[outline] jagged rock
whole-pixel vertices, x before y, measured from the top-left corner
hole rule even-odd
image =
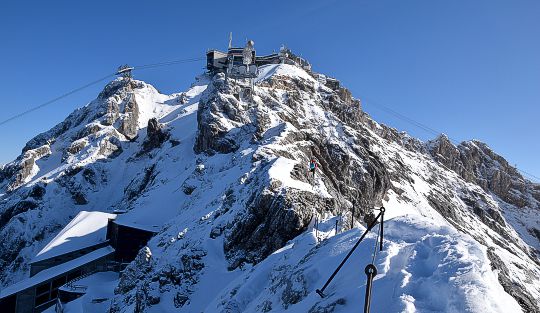
[[[34,186],[29,194],[29,196],[35,199],[35,200],[39,200],[42,199],[46,192],[46,191],[45,187],[38,184],[34,185]]]
[[[28,200],[21,200],[14,205],[5,209],[3,212],[0,212],[0,228],[7,224],[8,221],[12,218],[22,213],[38,208],[38,203]]]
[[[307,281],[303,275],[299,275],[295,277],[293,282],[291,279],[286,280],[285,284],[285,288],[281,295],[281,299],[284,305],[285,309],[289,309],[289,306],[293,305],[301,301],[307,296],[309,292],[307,286]]]
[[[51,146],[56,140],[59,137],[67,131],[81,124],[88,119],[91,112],[89,107],[85,106],[77,109],[72,113],[62,122],[58,124],[48,131],[40,134],[28,141],[22,151],[24,153],[30,150],[32,150],[45,145]]]
[[[140,153],[146,153],[151,150],[159,147],[169,138],[170,134],[167,132],[163,131],[163,125],[158,122],[156,118],[152,118],[148,120],[147,133],[147,137],[143,144],[143,149]]]
[[[84,138],[73,142],[64,152],[62,156],[62,161],[64,162],[70,157],[68,156],[74,155],[78,153],[84,149],[88,144],[88,140]]]
[[[249,206],[247,216],[238,218],[231,231],[226,237],[225,250],[230,260],[231,268],[235,268],[244,262],[253,263],[258,263],[270,254],[281,247],[288,241],[303,231],[311,219],[312,211],[307,208],[316,207],[322,209],[330,208],[331,202],[325,203],[318,198],[306,193],[297,194],[293,192],[281,195],[269,190],[254,193],[253,203]],[[301,211],[298,207],[307,209]],[[295,202],[300,199],[301,203]],[[292,208],[298,205],[297,209]]]
[[[67,151],[71,154],[75,154],[81,151],[88,144],[87,140],[79,140],[74,142],[70,145],[70,146]]]
[[[188,101],[189,100],[186,94],[187,93],[182,92],[178,97],[178,102],[181,104],[186,104]]]
[[[526,206],[527,200],[513,193],[512,190],[524,191],[526,187],[523,178],[515,168],[509,165],[505,159],[495,153],[483,143],[478,141],[473,141],[463,142],[456,147],[452,144],[447,136],[442,135],[428,144],[429,150],[435,159],[437,161],[455,172],[467,181],[476,183],[486,190],[491,191],[504,200],[519,207]]]
[[[117,79],[107,84],[98,96],[98,99],[105,100],[111,97],[116,94],[123,88],[127,85],[126,84],[124,80],[119,80]]]
[[[258,310],[261,312],[266,313],[271,311],[272,309],[272,302],[268,300],[265,300],[262,304],[258,306]]]
[[[145,288],[142,288],[136,284],[146,275],[150,274],[155,269],[155,262],[152,257],[152,253],[148,247],[145,247],[140,250],[135,259],[122,273],[118,285],[115,289],[115,294],[122,294],[129,295],[128,301],[130,305],[134,305],[137,311],[142,312],[147,307],[153,304],[159,303],[159,295],[156,295],[150,288],[150,282],[145,282],[146,284]],[[119,312],[123,305],[118,303],[113,303],[111,306],[111,312]],[[153,288],[158,285],[152,284]]]
[[[533,229],[529,229],[529,232],[533,235],[540,241],[540,230],[536,228],[531,228]]]
[[[111,99],[111,98],[106,100],[107,108],[106,113],[103,118],[102,123],[107,126],[113,125],[115,121],[119,118],[120,114],[120,109],[116,99]]]
[[[7,190],[11,191],[22,185],[28,178],[32,175],[36,161],[51,154],[51,150],[49,145],[45,145],[40,147],[26,151],[21,157],[17,159],[14,165],[15,169],[14,171],[15,177],[9,185]]]
[[[105,138],[100,141],[99,146],[99,153],[104,156],[111,158],[115,158],[123,152],[122,144],[120,140],[116,137],[115,136],[111,136]]]
[[[125,101],[124,106],[124,115],[122,118],[119,130],[120,134],[121,133],[129,139],[132,140],[137,136],[139,127],[138,129],[139,108],[134,96],[130,95]]]
[[[391,272],[381,277],[380,286],[395,286],[396,294],[411,294],[420,309],[430,300],[416,287],[431,280],[444,281],[450,278],[485,295],[490,286],[483,284],[482,277],[495,277],[499,269],[511,276],[500,284],[510,289],[517,280],[516,290],[508,292],[527,310],[537,309],[539,267],[534,246],[538,231],[529,220],[536,218],[540,186],[519,179],[496,157],[476,143],[477,147],[425,144],[400,131],[372,121],[348,91],[338,86],[330,90],[295,67],[282,69],[282,74],[256,81],[251,97],[246,96],[247,82],[214,75],[207,90],[202,86],[189,90],[191,105],[179,107],[178,95],[157,95],[151,87],[141,92],[133,90],[142,105],[155,105],[155,110],[141,107],[144,116],[155,115],[148,125],[148,146],[154,149],[149,159],[136,158],[140,141],[126,142],[120,131],[138,133],[135,123],[126,128],[125,120],[133,119],[130,88],[139,88],[143,83],[114,80],[86,110],[78,111],[71,122],[33,141],[51,146],[53,156],[37,163],[47,177],[41,182],[30,179],[9,193],[3,193],[14,167],[8,164],[0,170],[0,231],[0,277],[4,285],[20,280],[28,271],[28,260],[82,207],[73,205],[70,197],[81,204],[86,201],[93,204],[83,208],[128,209],[130,217],[156,213],[155,220],[163,209],[171,217],[147,244],[155,253],[152,257],[149,249],[143,249],[122,274],[110,312],[177,310],[200,312],[292,311],[299,306],[310,312],[336,312],[345,310],[352,295],[341,293],[346,288],[363,288],[359,279],[339,279],[340,286],[321,300],[312,292],[332,269],[320,268],[321,258],[336,257],[351,246],[359,230],[353,230],[336,236],[332,234],[334,220],[342,220],[342,231],[350,227],[351,203],[356,200],[354,218],[358,226],[371,212],[371,206],[392,206],[385,240],[396,250],[378,255]],[[212,276],[228,262],[235,283],[212,287],[224,289],[206,294],[206,284],[223,281]],[[157,121],[161,118],[168,121],[166,127],[182,140],[182,146],[174,148],[176,138],[163,145],[165,132]],[[494,253],[501,258],[492,272],[485,260],[485,248],[489,245],[495,246]],[[469,294],[463,295],[451,283],[443,285],[465,302],[487,301]],[[403,268],[411,277],[408,287],[402,288],[397,276]],[[318,160],[319,167],[314,177],[308,174],[307,165],[312,156]],[[339,275],[364,274],[349,263]],[[194,124],[192,113],[198,102],[197,129],[183,128]],[[59,153],[71,149],[74,154],[59,164]],[[88,140],[88,146],[82,150],[74,144],[79,140]],[[451,166],[459,173],[459,161],[464,166],[460,176],[444,168]],[[315,215],[324,228],[312,230]],[[457,250],[450,254],[433,255],[447,248]],[[205,298],[216,307],[203,307],[200,300]],[[442,273],[455,270],[461,274],[451,278]],[[184,149],[193,144],[198,156]],[[467,164],[461,159],[471,156],[475,164]],[[408,254],[408,246],[424,247]],[[456,238],[439,244],[438,238]],[[365,254],[365,247],[359,246],[358,252]],[[468,268],[482,269],[468,274]],[[423,244],[414,243],[421,237]]]
[[[186,183],[184,183],[181,188],[182,188],[182,191],[187,195],[191,195],[196,188],[196,186],[193,186]]]
[[[87,125],[77,133],[75,137],[73,138],[74,142],[80,139],[96,133],[100,131],[102,128],[102,126],[96,123],[92,123],[92,124]]]
[[[208,154],[223,153],[230,153],[236,151],[239,147],[233,138],[229,128],[221,122],[220,118],[226,118],[238,122],[249,122],[249,118],[244,113],[240,111],[238,100],[227,96],[224,91],[220,91],[224,86],[222,81],[223,77],[218,74],[212,82],[212,86],[208,87],[216,91],[215,93],[208,93],[209,97],[201,100],[199,104],[199,109],[197,113],[198,128],[194,150],[197,153],[204,152]]]
[[[86,198],[84,193],[80,192],[75,192],[72,196],[73,200],[74,200],[76,205],[83,205],[88,204],[88,200]]]
[[[527,288],[521,284],[518,280],[514,279],[508,268],[501,259],[494,251],[494,249],[490,247],[487,251],[487,255],[491,263],[491,268],[499,272],[498,278],[500,283],[505,291],[511,295],[518,301],[519,305],[523,308],[524,312],[531,313],[540,313],[540,308],[536,305],[537,301],[531,298],[527,291]]]
[[[144,170],[144,175],[140,175],[134,178],[128,185],[124,191],[125,200],[130,201],[134,199],[142,193],[144,189],[146,189],[152,182],[157,174],[155,171],[156,165],[154,164]]]

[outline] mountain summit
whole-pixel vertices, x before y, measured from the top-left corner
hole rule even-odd
[[[0,168],[0,277],[4,287],[0,292],[5,305],[33,286],[52,282],[43,303],[54,305],[53,290],[69,292],[69,286],[53,286],[70,263],[102,253],[123,268],[121,276],[102,276],[116,271],[97,266],[75,281],[86,288],[79,299],[63,304],[75,312],[172,312],[358,312],[363,305],[366,282],[364,267],[373,259],[378,271],[373,284],[372,312],[540,312],[540,185],[529,182],[483,142],[470,141],[454,146],[445,135],[425,143],[372,120],[353,96],[336,79],[314,72],[292,56],[290,62],[260,65],[254,78],[236,80],[219,71],[200,75],[187,91],[165,96],[147,83],[122,77],[110,82],[95,100],[70,114],[63,122],[28,142],[18,159]],[[385,207],[384,249],[372,257],[378,235],[370,233],[330,284],[323,299],[316,293],[361,235],[374,208]],[[42,256],[76,237],[77,247],[97,247],[81,257],[46,265]],[[122,229],[140,230],[152,235],[147,244],[134,247],[133,260],[118,260],[118,253],[138,239],[132,236],[124,242],[111,234]],[[318,163],[314,174],[308,170],[312,158]],[[72,251],[67,248],[54,256],[65,257]]]

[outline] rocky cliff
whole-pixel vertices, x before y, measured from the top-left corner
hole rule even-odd
[[[455,146],[444,136],[425,143],[372,120],[344,87],[332,89],[301,68],[286,64],[264,66],[250,91],[248,82],[226,78],[221,74],[200,76],[187,92],[163,96],[145,82],[116,80],[107,85],[95,101],[71,114],[63,123],[30,141],[20,158],[4,167],[0,174],[2,197],[0,201],[1,276],[4,285],[21,279],[28,271],[28,261],[78,210],[125,210],[133,222],[158,227],[158,233],[127,268],[117,284],[110,312],[311,312],[352,312],[362,305],[365,282],[364,267],[370,258],[375,236],[370,234],[331,286],[323,300],[315,293],[359,237],[373,207],[387,207],[385,248],[374,261],[380,272],[374,287],[373,311],[385,312],[540,312],[539,215],[538,186],[528,181],[486,145],[475,140]],[[313,176],[308,170],[308,162],[316,157],[319,167]]]

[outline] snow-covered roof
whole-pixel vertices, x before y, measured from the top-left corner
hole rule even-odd
[[[27,279],[23,280],[0,291],[0,299],[9,296],[26,289],[68,272],[71,270],[108,255],[115,251],[112,247],[107,246],[91,252],[78,258],[58,265],[42,271]]]
[[[94,211],[94,212],[81,211],[68,225],[61,230],[59,234],[46,245],[34,258],[31,263],[37,262],[84,248],[90,247],[106,241],[107,224],[109,219],[114,219],[117,215],[107,213]]]
[[[154,212],[156,211],[144,210],[133,210],[129,212],[121,215],[115,220],[116,224],[129,227],[143,230],[156,233],[160,231],[165,223],[171,220],[175,216],[172,214],[176,213],[176,210],[162,210],[159,215]]]

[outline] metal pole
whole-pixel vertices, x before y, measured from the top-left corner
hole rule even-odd
[[[380,251],[384,250],[383,249],[383,244],[384,224],[384,218],[385,208],[383,207],[380,208],[381,213],[381,217],[380,234]]]
[[[318,219],[318,213],[315,218],[315,231],[317,242],[319,242],[318,227],[319,222]]]
[[[373,279],[377,274],[377,270],[375,266],[372,264],[368,264],[365,269],[365,272],[367,276],[366,288],[365,301],[364,309],[364,313],[369,313],[370,311],[371,295]]]
[[[338,266],[324,285],[321,289],[317,289],[316,291],[321,297],[321,298],[325,297],[323,292],[340,270],[354,251],[365,237],[370,230],[376,225],[378,219],[381,215],[383,213],[379,213],[379,214],[372,222],[365,231],[360,238],[346,256]]]

